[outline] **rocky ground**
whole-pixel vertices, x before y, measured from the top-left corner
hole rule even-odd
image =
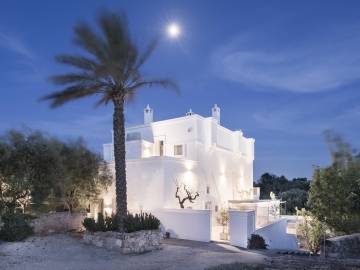
[[[325,260],[318,257],[308,258],[302,258],[298,256],[287,255],[274,258],[267,258],[262,262],[258,264],[237,263],[224,265],[220,265],[215,267],[208,268],[207,270],[235,270],[239,269],[250,270],[263,270],[282,269],[303,270],[308,269],[315,270],[319,269],[344,270],[360,269],[360,260],[352,259],[348,260],[328,259]]]
[[[307,256],[277,255],[273,252],[252,252],[227,245],[179,240],[165,240],[165,246],[163,250],[139,254],[126,255],[82,243],[82,234],[66,233],[47,236],[32,237],[25,241],[12,243],[0,242],[0,269],[67,269],[71,270],[110,269],[360,269],[360,260],[323,260],[317,257],[313,257],[309,260]]]

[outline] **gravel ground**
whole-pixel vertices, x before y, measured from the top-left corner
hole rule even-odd
[[[317,257],[291,256],[292,255],[281,256],[271,252],[249,251],[223,244],[207,243],[170,239],[164,241],[165,245],[164,250],[149,252],[141,254],[124,255],[117,252],[91,246],[83,243],[81,234],[68,233],[45,236],[32,237],[25,241],[12,243],[0,242],[0,269],[67,269],[71,270],[88,269],[210,269],[247,269],[251,270],[290,269],[360,269],[360,260],[356,259],[346,260],[334,260],[328,259],[324,260]]]
[[[287,255],[275,258],[266,258],[262,263],[256,264],[237,263],[224,265],[220,265],[215,267],[208,268],[207,270],[236,270],[240,269],[245,270],[271,270],[280,269],[303,270],[309,270],[307,269],[316,270],[329,270],[360,270],[360,260],[353,260],[355,259],[346,260],[328,259],[324,260],[317,257],[313,257],[312,259],[303,258],[296,256]]]
[[[237,261],[248,262],[262,262],[266,256],[261,254],[244,251],[228,245],[214,244],[202,245],[195,247],[191,247],[182,245],[180,240],[180,245],[166,244],[164,250],[149,252],[141,254],[124,255],[114,251],[110,251],[85,244],[82,241],[82,235],[68,233],[40,237],[32,237],[23,242],[16,242],[12,243],[4,242],[0,242],[0,269],[62,269],[77,270],[82,269],[86,270],[93,269],[202,269],[221,264],[232,263]]]

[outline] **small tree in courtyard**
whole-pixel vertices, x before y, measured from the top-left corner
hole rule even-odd
[[[190,203],[194,203],[194,201],[198,196],[199,198],[199,184],[197,181],[191,185],[189,186],[188,186],[182,182],[178,183],[177,179],[176,181],[175,179],[174,182],[176,186],[175,198],[177,198],[181,208],[184,208],[184,202],[188,199]],[[179,193],[180,193],[184,194],[183,189],[186,192],[182,200]]]
[[[296,228],[301,233],[303,237],[305,237],[308,248],[312,253],[316,254],[319,252],[324,239],[328,237],[326,234],[326,225],[318,220],[310,212],[305,210],[304,208],[300,210],[296,209],[297,213],[297,217]]]

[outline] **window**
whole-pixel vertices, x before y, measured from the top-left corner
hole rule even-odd
[[[212,208],[212,202],[210,201],[206,201],[208,202],[204,202],[204,209],[207,210],[211,210]]]
[[[215,212],[218,212],[218,205],[216,205],[215,208]]]
[[[132,132],[134,133],[128,133],[126,137],[126,141],[141,140],[141,133],[137,132]]]
[[[210,188],[209,184],[206,188],[206,193],[207,195],[210,194]]]
[[[175,145],[174,148],[174,154],[175,156],[179,155],[183,155],[183,152],[182,149],[183,151],[182,147],[183,149],[182,145]]]

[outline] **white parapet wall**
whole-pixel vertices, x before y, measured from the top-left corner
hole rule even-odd
[[[203,210],[181,209],[170,209],[164,208],[161,214],[160,219],[165,231],[170,233],[170,238],[176,238],[206,242],[210,242],[211,238],[211,210]]]
[[[299,244],[297,238],[295,234],[287,233],[286,236],[286,249],[291,250],[299,250],[300,248],[300,242]]]
[[[230,245],[242,247],[247,249],[247,238],[251,236],[254,231],[255,227],[255,210],[246,210],[242,211],[234,210],[229,210],[229,225],[230,241]]]
[[[287,223],[287,218],[280,218],[267,224],[261,228],[254,231],[254,234],[257,234],[261,236],[265,239],[266,244],[269,244],[268,249],[286,249],[287,247],[287,235],[286,231]]]
[[[37,216],[33,221],[32,219],[31,224],[34,228],[35,235],[45,235],[53,233],[65,232],[70,230],[73,231],[81,231],[85,230],[82,223],[87,216],[87,213],[84,211],[80,212],[74,213],[67,212],[63,212],[44,214]]]

